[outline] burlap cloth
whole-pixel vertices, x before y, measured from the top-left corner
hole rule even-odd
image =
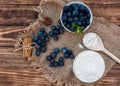
[[[96,83],[88,84],[86,84],[81,82],[77,79],[73,73],[72,68],[73,59],[69,59],[65,60],[65,66],[61,67],[54,68],[51,68],[48,66],[49,62],[45,60],[46,55],[49,55],[52,51],[54,48],[59,47],[59,48],[66,47],[73,50],[74,54],[76,55],[86,49],[80,49],[78,46],[79,43],[83,44],[82,43],[82,36],[84,35],[78,35],[70,33],[66,31],[65,32],[64,34],[59,36],[59,40],[57,42],[52,39],[50,41],[47,46],[47,51],[40,56],[41,57],[36,57],[34,54],[34,48],[33,51],[33,55],[30,57],[34,59],[30,62],[34,69],[40,73],[41,75],[57,85],[62,86],[60,85],[67,86],[75,86],[88,85],[92,85]],[[117,25],[110,23],[106,20],[103,18],[98,17],[94,17],[92,25],[89,29],[90,30],[85,31],[84,34],[90,32],[94,32],[98,34],[102,39],[104,43],[106,48],[111,52],[118,57],[120,57],[120,27],[117,26]],[[44,6],[41,5],[44,3],[40,3],[40,4],[35,10],[39,12],[39,15],[37,20],[32,24],[28,27],[24,29],[26,30],[18,37],[18,42],[17,40],[16,46],[19,47],[21,43],[20,44],[22,38],[25,37],[31,37],[36,34],[37,31],[40,26],[44,26],[45,27],[41,22],[42,21],[42,17],[47,16],[51,18],[52,18],[53,24],[58,24],[58,21],[60,14],[61,9],[64,2],[60,2],[59,4],[53,2],[51,3],[44,4]],[[104,75],[114,66],[115,62],[112,60],[106,55],[100,52],[99,52],[104,58],[106,66],[105,74]],[[46,27],[47,32],[50,31],[50,27]],[[62,55],[60,54],[59,54],[58,57]],[[58,2],[59,0],[54,0],[56,1]],[[51,1],[55,1],[53,0],[51,0]],[[42,6],[42,10],[41,8]],[[59,5],[60,4],[62,5]]]

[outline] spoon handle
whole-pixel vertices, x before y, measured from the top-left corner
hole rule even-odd
[[[120,64],[120,59],[119,58],[115,56],[110,52],[106,49],[104,49],[103,52],[105,53],[109,56],[115,61]]]

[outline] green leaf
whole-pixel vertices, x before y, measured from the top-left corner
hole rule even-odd
[[[83,32],[82,27],[81,27],[78,25],[73,24],[72,27],[75,28],[75,33],[77,34],[81,34],[79,35],[83,34]]]

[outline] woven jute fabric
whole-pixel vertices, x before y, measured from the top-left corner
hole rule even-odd
[[[86,31],[85,31],[83,35],[78,35],[76,34],[70,33],[66,31],[65,32],[65,33],[59,36],[59,40],[57,41],[55,41],[51,38],[50,42],[47,45],[47,51],[44,53],[43,53],[38,57],[35,56],[34,53],[35,50],[33,48],[33,55],[30,57],[33,59],[30,63],[36,71],[38,71],[41,75],[42,76],[48,79],[49,81],[54,83],[59,86],[81,86],[85,85],[90,86],[88,85],[93,85],[96,83],[88,84],[82,83],[81,81],[76,78],[73,72],[72,68],[72,64],[74,60],[75,59],[66,59],[65,62],[65,66],[61,67],[54,68],[54,67],[51,68],[48,66],[50,62],[46,61],[45,57],[50,54],[53,50],[53,49],[57,47],[59,48],[66,47],[69,49],[73,50],[75,56],[79,53],[88,49],[80,49],[78,46],[79,43],[83,44],[82,43],[82,38],[84,34],[88,33],[89,32],[94,32],[98,34],[102,39],[106,48],[111,52],[118,57],[120,57],[120,52],[119,54],[120,48],[120,27],[117,26],[117,25],[110,23],[106,20],[103,18],[97,17],[93,17],[93,22],[90,28]],[[58,23],[59,18],[61,10],[65,2],[60,2],[63,0],[48,0],[48,2],[49,3],[45,3],[45,1],[47,2],[47,0],[43,0],[42,1],[39,6],[34,9],[38,12],[39,12],[39,15],[37,20],[32,24],[26,28],[24,32],[20,34],[17,40],[16,47],[20,47],[22,38],[27,37],[32,37],[36,34],[39,29],[39,27],[43,26],[45,27],[47,32],[51,31],[50,30],[50,27],[48,27],[42,24],[43,18],[47,16],[51,18],[53,22],[53,24],[57,25]],[[99,52],[103,57],[104,58],[106,67],[104,75],[105,76],[108,71],[114,66],[115,62],[106,55],[100,52]],[[62,56],[63,56],[60,52],[57,57]],[[70,0],[68,1],[72,1],[74,0]]]

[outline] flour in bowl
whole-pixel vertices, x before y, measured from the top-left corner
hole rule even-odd
[[[103,76],[105,69],[105,63],[101,55],[100,55],[96,52],[88,50],[86,51],[84,51],[79,54],[78,54],[73,63],[73,69],[74,73],[78,79],[84,82],[89,83],[94,82],[98,80]]]

